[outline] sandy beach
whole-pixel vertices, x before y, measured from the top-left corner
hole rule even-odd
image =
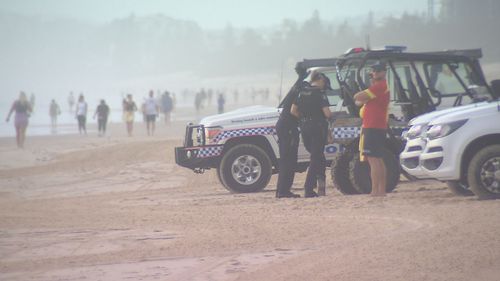
[[[213,170],[200,176],[175,164],[173,148],[182,144],[184,122],[177,122],[167,127],[160,121],[155,137],[146,137],[144,125],[138,122],[135,137],[126,137],[124,125],[119,123],[110,125],[110,137],[99,138],[94,132],[87,136],[65,135],[28,137],[25,150],[16,150],[14,138],[0,138],[0,280],[371,280],[499,280],[500,240],[500,200],[479,201],[472,197],[460,197],[452,194],[443,183],[430,180],[411,182],[402,180],[396,191],[385,198],[373,198],[366,195],[343,196],[329,185],[326,198],[275,199],[276,174],[265,191],[252,194],[231,194],[220,185]],[[301,194],[305,176],[297,174],[293,190]]]

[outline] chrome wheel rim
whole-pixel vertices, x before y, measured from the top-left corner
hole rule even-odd
[[[500,194],[500,157],[495,157],[485,161],[480,170],[480,182],[488,191],[496,194]]]
[[[236,158],[231,167],[231,172],[233,177],[239,184],[246,185],[250,185],[256,182],[260,178],[262,169],[261,164],[256,158],[250,155],[243,155],[237,158]]]

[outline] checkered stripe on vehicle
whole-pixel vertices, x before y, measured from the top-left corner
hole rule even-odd
[[[217,143],[220,141],[224,139],[230,138],[247,136],[262,135],[275,135],[276,131],[275,127],[258,127],[256,128],[247,128],[243,129],[231,130],[224,131],[220,133],[214,138],[214,142]]]
[[[359,136],[360,134],[361,128],[359,127],[337,127],[333,129],[333,133],[334,139],[346,139],[355,138]]]
[[[220,155],[223,149],[223,146],[209,146],[207,147],[203,147],[198,150],[197,158],[204,158],[215,157]]]

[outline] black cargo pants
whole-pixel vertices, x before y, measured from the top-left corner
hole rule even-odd
[[[279,172],[277,186],[277,194],[283,194],[289,192],[293,183],[297,162],[297,157],[299,141],[299,134],[296,122],[281,117],[276,124],[276,129],[278,137],[279,152],[280,156],[278,163],[279,167]]]
[[[306,149],[310,154],[310,162],[304,186],[306,194],[314,190],[317,184],[317,180],[320,179],[325,180],[326,160],[324,153],[324,149],[327,141],[328,125],[326,120],[319,120],[309,119],[302,122],[300,127],[303,142]]]

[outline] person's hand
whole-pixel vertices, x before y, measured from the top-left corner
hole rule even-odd
[[[333,136],[330,130],[327,135],[327,143],[329,144],[333,144],[334,141]]]

